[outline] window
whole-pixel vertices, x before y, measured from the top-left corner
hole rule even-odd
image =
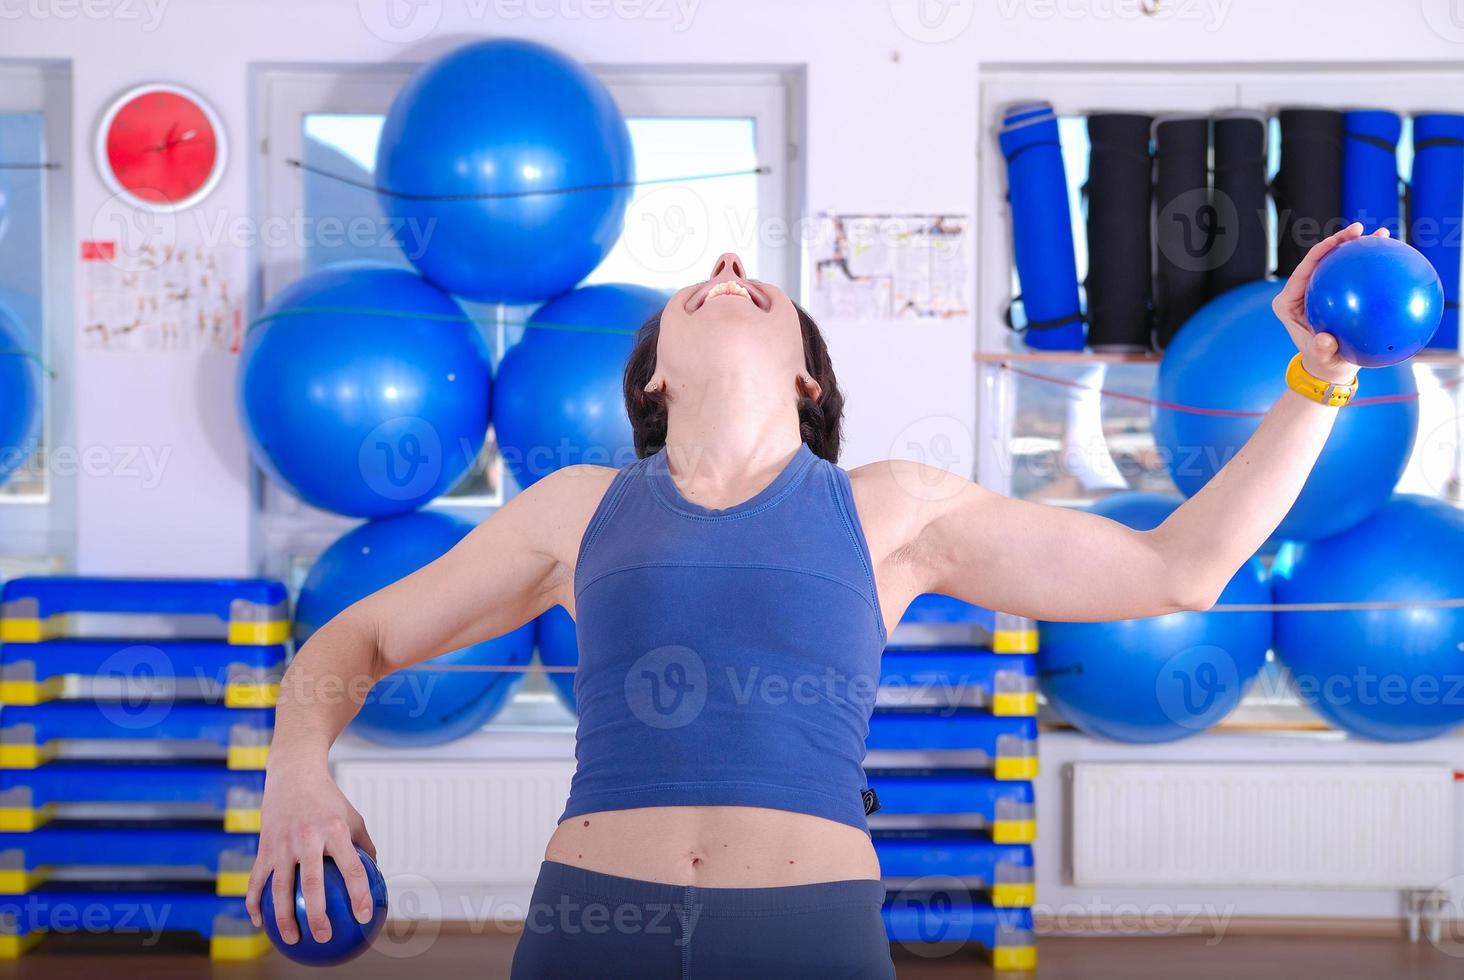
[[[722,250],[737,249],[765,277],[784,282],[798,282],[798,250],[792,217],[796,162],[788,140],[790,79],[776,73],[652,73],[609,70],[600,73],[627,117],[635,153],[638,181],[620,241],[586,282],[628,281],[668,290],[693,280]],[[263,138],[256,179],[261,203],[254,310],[299,276],[338,262],[364,259],[409,265],[371,189],[376,150],[386,111],[411,68],[394,65],[357,73],[260,69],[258,127]],[[260,475],[258,519],[267,571],[287,577],[291,555],[314,557],[351,522],[310,508]],[[490,439],[469,475],[433,506],[451,507],[476,520],[514,490]],[[496,359],[523,335],[521,324],[532,309],[464,303]],[[697,178],[694,193],[679,178]],[[771,169],[768,174],[746,174],[760,165]]]
[[[69,176],[56,168],[74,166],[70,145],[70,80],[67,68],[49,65],[0,64],[0,304],[16,345],[0,356],[29,358],[41,369],[39,391],[40,437],[36,450],[0,486],[0,578],[27,571],[54,571],[65,567],[73,550],[75,444],[71,411],[72,324],[68,271],[74,258],[70,246]]]

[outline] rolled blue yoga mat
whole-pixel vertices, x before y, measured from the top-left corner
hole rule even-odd
[[[1030,348],[1048,350],[1082,350],[1084,338],[1067,184],[1060,144],[1057,120],[1049,103],[1029,103],[1011,107],[1004,117],[998,140],[1007,165],[1012,233],[1021,300],[1027,321],[1023,339]]]
[[[1383,226],[1395,237],[1399,236],[1401,207],[1396,150],[1401,131],[1401,119],[1397,113],[1384,110],[1359,110],[1345,113],[1343,119],[1342,217],[1346,222],[1361,221],[1368,235]]]
[[[1461,223],[1464,219],[1464,115],[1448,113],[1415,115],[1413,122],[1414,159],[1410,184],[1409,221],[1409,242],[1429,259],[1438,273],[1444,289],[1445,309],[1441,324],[1428,346],[1432,349],[1457,350],[1459,343],[1459,298],[1461,251]]]

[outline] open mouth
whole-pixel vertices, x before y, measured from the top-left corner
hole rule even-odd
[[[771,300],[752,283],[731,279],[726,279],[707,284],[693,294],[687,304],[687,312],[694,313],[709,301],[727,302],[742,301],[750,302],[759,310],[766,311],[771,308]]]

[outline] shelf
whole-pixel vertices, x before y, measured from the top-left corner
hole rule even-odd
[[[1038,351],[1006,351],[978,352],[973,354],[973,361],[982,364],[1026,363],[1051,364],[1159,364],[1163,355],[1153,352]],[[1464,354],[1436,351],[1425,351],[1412,357],[1413,362],[1437,366],[1464,366]]]

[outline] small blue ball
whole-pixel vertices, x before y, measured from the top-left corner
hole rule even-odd
[[[290,960],[310,966],[334,966],[353,960],[368,948],[385,923],[388,899],[385,881],[374,860],[364,851],[357,847],[356,852],[365,869],[373,902],[373,915],[367,923],[357,922],[343,876],[332,857],[324,858],[323,870],[326,910],[331,926],[331,938],[323,943],[315,941],[309,929],[305,898],[298,877],[295,883],[295,917],[301,939],[294,944],[285,944],[279,932],[272,886],[273,873],[265,882],[261,900],[261,910],[265,930],[272,944]]]

